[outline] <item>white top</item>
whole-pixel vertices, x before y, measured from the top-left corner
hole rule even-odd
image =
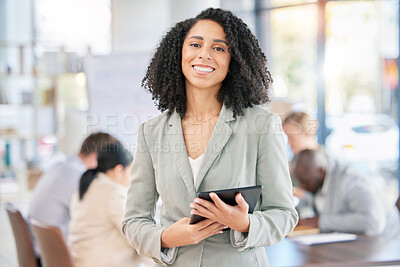
[[[196,158],[197,159],[192,159],[191,157],[187,157],[189,158],[189,162],[191,167],[194,180],[194,185],[196,188],[196,182],[200,167],[203,160],[204,152],[203,154]]]

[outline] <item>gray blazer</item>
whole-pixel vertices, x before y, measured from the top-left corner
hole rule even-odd
[[[139,254],[153,258],[157,266],[166,265],[161,259],[161,233],[169,226],[183,217],[190,217],[190,204],[196,196],[197,192],[256,185],[263,185],[263,189],[253,214],[249,214],[250,226],[246,243],[242,246],[235,246],[233,240],[233,230],[212,236],[194,245],[183,246],[176,249],[170,266],[188,267],[193,266],[260,266],[264,267],[269,265],[264,246],[270,246],[280,241],[292,231],[298,220],[298,216],[294,206],[291,181],[288,170],[288,163],[284,149],[284,141],[280,117],[257,106],[245,110],[244,115],[234,118],[232,111],[223,105],[220,115],[206,149],[195,187],[182,132],[180,114],[166,112],[140,126],[138,134],[138,144],[133,164],[131,184],[128,193],[123,231]],[[156,203],[160,196],[163,202],[160,214],[161,226],[156,226],[154,218]]]

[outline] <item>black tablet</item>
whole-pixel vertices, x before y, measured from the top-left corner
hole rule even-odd
[[[197,193],[197,197],[213,202],[209,195],[212,192],[216,193],[222,201],[223,201],[227,204],[234,206],[237,205],[235,197],[240,192],[244,198],[249,206],[249,213],[252,213],[258,200],[262,189],[262,185],[258,185],[254,186],[219,190],[204,192]],[[204,217],[197,215],[192,215],[191,217],[190,224],[195,224],[205,219]]]

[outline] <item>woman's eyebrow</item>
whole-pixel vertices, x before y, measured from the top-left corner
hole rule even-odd
[[[193,39],[191,38],[196,39],[203,40],[205,39],[201,36],[192,36],[187,39]],[[227,45],[228,45],[226,41],[221,39],[213,39],[214,42],[221,42]]]
[[[192,38],[196,39],[203,40],[203,37],[201,36],[192,36],[187,39],[192,39]]]
[[[227,42],[221,39],[215,39],[212,41],[217,42],[221,42],[227,45],[228,46]]]

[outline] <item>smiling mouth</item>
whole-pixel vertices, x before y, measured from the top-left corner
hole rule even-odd
[[[194,65],[193,65],[193,67],[196,71],[206,73],[210,73],[214,71],[215,69],[211,67],[202,66]]]

